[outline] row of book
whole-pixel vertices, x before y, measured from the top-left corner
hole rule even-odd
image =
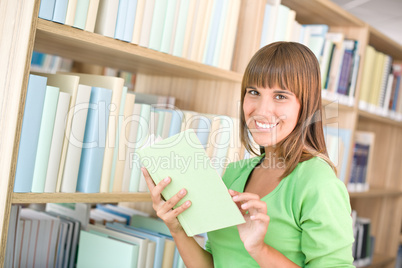
[[[402,63],[394,62],[391,56],[377,50],[371,46],[367,46],[365,53],[365,62],[363,67],[363,71],[360,96],[359,101],[359,108],[361,109],[380,116],[388,117],[394,120],[402,121],[402,100],[401,87]]]
[[[302,43],[310,48],[314,53],[319,61],[321,67],[322,89],[322,97],[331,100],[339,100],[340,103],[350,106],[354,106],[354,101],[356,82],[360,59],[359,54],[359,41],[347,39],[342,32],[329,32],[329,26],[324,24],[302,25],[295,20],[296,12],[288,7],[282,5],[280,0],[269,0],[266,4],[260,46],[262,47],[270,43],[277,41],[290,41]]]
[[[375,133],[366,131],[356,131],[354,139],[353,150],[353,155],[349,181],[347,187],[349,192],[363,192],[369,190],[369,171],[373,164],[372,160],[374,153]]]
[[[5,267],[117,267],[176,268],[185,267],[167,227],[160,219],[150,217],[146,213],[126,207],[107,204],[103,205],[98,205],[94,208],[87,204],[50,204],[43,208],[23,208],[18,205],[12,205],[9,229],[8,234],[10,235],[6,247]],[[194,238],[204,247],[205,236],[200,235]]]
[[[117,1],[111,0],[47,0],[41,2],[39,17],[45,19],[72,26],[81,29],[142,46],[169,54],[225,69],[230,69],[233,53],[240,10],[240,0],[191,0],[187,1],[177,0],[121,0]]]
[[[30,74],[24,113],[14,187],[14,192],[84,192],[88,193],[105,192],[135,192],[148,190],[141,172],[139,159],[136,155],[136,150],[146,143],[151,133],[164,139],[190,128],[195,129],[200,140],[213,162],[218,173],[222,174],[226,165],[230,162],[243,158],[238,131],[238,120],[227,116],[202,114],[190,111],[182,111],[174,107],[175,97],[142,94],[130,92],[123,85],[124,79],[115,77],[72,73],[68,74]]]
[[[353,246],[353,254],[354,260],[353,264],[357,267],[365,267],[369,266],[372,262],[374,252],[375,242],[375,237],[371,233],[371,220],[367,218],[357,216],[356,211],[352,211],[353,227],[353,231],[355,240]]]

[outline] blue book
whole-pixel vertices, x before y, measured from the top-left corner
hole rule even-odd
[[[106,136],[109,117],[109,106],[111,102],[112,90],[98,87],[92,87],[90,101],[85,129],[83,144],[76,190],[79,192],[90,193],[95,193],[99,192],[102,173],[102,168]]]
[[[168,2],[164,26],[162,34],[162,39],[161,44],[160,51],[164,53],[169,53],[171,48],[171,40],[175,38],[175,36],[173,36],[175,24],[175,20],[178,15],[177,13],[176,15],[177,0],[169,0]]]
[[[118,10],[116,24],[114,38],[116,39],[123,40],[125,29],[126,20],[127,16],[128,6],[128,1],[130,0],[120,0]]]
[[[177,134],[181,131],[181,127],[183,118],[183,112],[179,110],[165,109],[157,108],[159,109],[155,109],[155,111],[161,111],[168,112],[172,114],[171,124],[170,126],[169,133],[168,137],[170,137]]]
[[[265,10],[263,24],[261,38],[260,47],[267,45],[268,32],[270,27],[269,26],[270,18],[270,14],[272,7],[273,6],[267,3],[265,7]]]
[[[47,78],[35,75],[30,75],[28,85],[25,106],[22,126],[20,140],[14,187],[14,192],[30,192],[31,190],[38,142],[43,109],[46,89]]]
[[[52,20],[53,18],[54,9],[55,5],[55,0],[41,0],[39,12],[39,18],[45,19],[48,20]]]
[[[123,233],[139,237],[148,239],[155,242],[156,243],[154,264],[153,268],[158,268],[162,267],[163,256],[165,244],[165,236],[161,235],[153,234],[148,233],[131,226],[127,226],[120,223],[106,223],[106,227],[109,229],[115,230]]]
[[[130,0],[128,1],[127,14],[125,24],[123,37],[122,40],[127,42],[131,42],[133,38],[133,33],[135,20],[136,16],[137,8],[137,0]]]
[[[208,140],[210,134],[211,128],[211,121],[208,117],[204,116],[200,116],[200,119],[199,124],[198,124],[196,133],[200,141],[204,148],[205,149],[207,148]]]
[[[68,4],[68,0],[56,0],[55,3],[54,11],[53,16],[53,21],[56,22],[63,24],[65,24],[66,17]]]
[[[216,45],[218,37],[219,28],[221,27],[220,24],[221,19],[223,10],[224,1],[220,1],[215,1],[213,8],[213,11],[211,21],[208,32],[206,47],[204,51],[203,63],[205,64],[212,65],[213,62],[214,52],[216,48]]]
[[[96,207],[97,208],[103,211],[119,216],[125,218],[127,220],[127,224],[130,224],[131,220],[131,216],[128,214],[111,209],[102,204],[97,204]]]

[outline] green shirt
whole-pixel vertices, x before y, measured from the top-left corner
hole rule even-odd
[[[352,246],[354,240],[353,236],[351,212],[348,193],[344,184],[337,177],[329,165],[322,158],[315,157],[309,160],[299,163],[292,173],[282,180],[272,192],[260,199],[267,203],[268,214],[270,218],[268,230],[264,240],[266,244],[270,245],[296,264],[302,267],[353,267]],[[256,261],[249,255],[240,239],[237,226],[209,232],[206,248],[213,256],[215,267],[259,267]],[[259,162],[261,157],[253,158],[232,163],[227,167],[223,180],[228,189],[232,189],[239,192],[243,192],[247,180],[252,170]]]

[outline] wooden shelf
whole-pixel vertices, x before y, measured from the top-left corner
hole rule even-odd
[[[98,34],[84,31],[79,29],[38,18],[34,50],[40,52],[56,55],[82,62],[106,66],[132,72],[139,72],[149,74],[165,76],[171,76],[200,79],[225,80],[240,83],[242,79],[242,74],[206,65],[146,48],[130,43],[103,36]]]
[[[281,4],[286,6],[293,10],[297,10],[296,15],[296,19],[299,23],[306,24],[320,24],[324,23],[332,26],[347,27],[366,27],[366,23],[354,16],[349,13],[336,4],[330,1],[322,0],[281,0]]]
[[[379,31],[373,27],[369,25],[369,44],[375,48],[376,50],[380,51],[389,55],[394,59],[401,59],[402,51],[402,46],[398,43]]]
[[[352,198],[367,198],[386,197],[395,197],[400,196],[402,195],[402,191],[398,190],[386,189],[370,189],[369,191],[363,192],[353,192],[349,193],[351,199]]]
[[[377,254],[374,254],[373,259],[373,261],[371,265],[367,266],[363,266],[363,267],[376,268],[384,267],[385,265],[389,264],[395,260],[395,258],[381,255]]]
[[[368,111],[359,110],[358,113],[359,117],[364,118],[371,120],[373,120],[377,122],[382,123],[389,125],[397,126],[398,127],[402,127],[402,122],[396,121],[386,117],[381,116],[367,112]]]
[[[106,203],[129,202],[147,202],[151,201],[150,193],[93,193],[89,194],[85,193],[12,193],[12,204],[44,203]]]

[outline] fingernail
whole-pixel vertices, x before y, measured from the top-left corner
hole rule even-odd
[[[239,198],[237,195],[235,196],[233,196],[233,201],[237,201]]]
[[[250,216],[251,221],[252,220],[256,219],[255,218],[254,214],[253,216]]]
[[[187,194],[186,193],[186,191],[187,190],[184,189],[180,190],[180,194],[183,195]]]
[[[169,182],[170,180],[169,176],[168,178],[167,176],[164,180],[164,182]]]
[[[241,205],[241,208],[246,209],[248,207],[247,204],[248,203],[245,203]]]
[[[185,204],[186,207],[188,207],[192,204],[191,203],[190,201],[186,201]]]

